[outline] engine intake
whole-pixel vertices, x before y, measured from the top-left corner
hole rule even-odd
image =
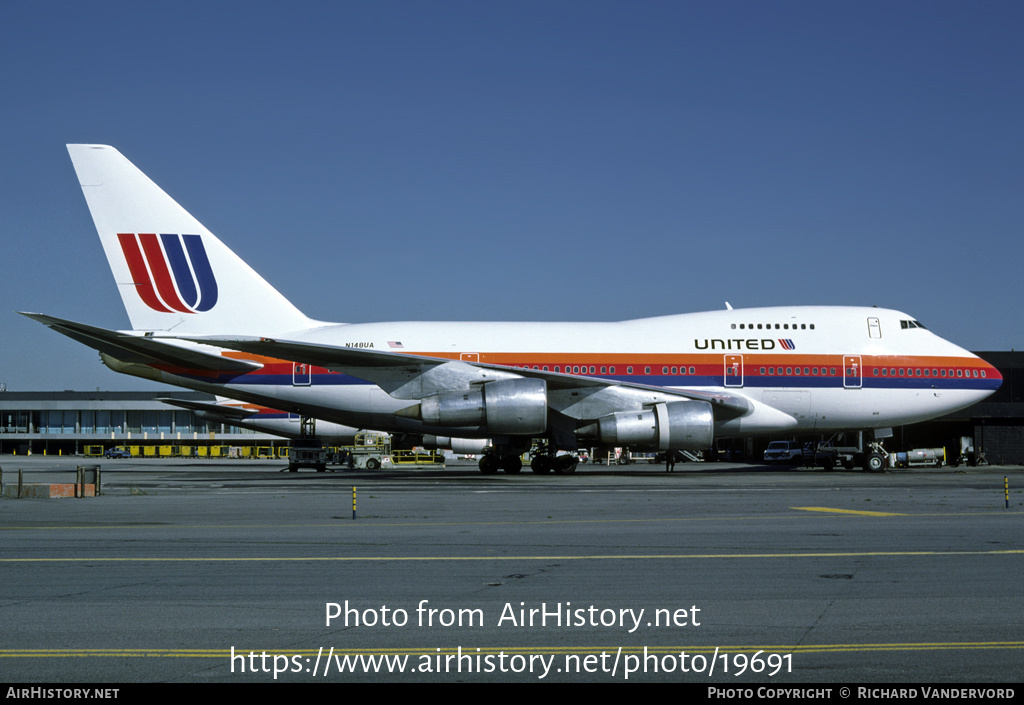
[[[714,438],[714,419],[711,404],[705,401],[689,400],[656,404],[651,408],[635,411],[618,412],[599,418],[596,422],[578,430],[577,434],[583,438],[597,438],[605,445],[638,446],[655,447],[659,450],[699,450],[709,448]]]
[[[547,404],[546,381],[538,379],[521,378],[517,379],[495,381],[467,391],[449,392],[426,397],[420,401],[420,417],[425,424],[444,426],[485,426],[490,434],[513,435],[541,435],[547,430]]]

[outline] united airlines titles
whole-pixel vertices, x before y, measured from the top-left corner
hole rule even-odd
[[[697,350],[713,350],[717,349],[728,350],[774,350],[777,346],[776,341],[772,339],[695,339],[694,343]]]

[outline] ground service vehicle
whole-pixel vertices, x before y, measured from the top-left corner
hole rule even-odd
[[[316,437],[311,438],[303,437],[292,440],[288,452],[288,471],[295,472],[301,468],[311,468],[323,473],[327,468],[327,449],[320,438]]]
[[[800,463],[803,459],[803,453],[801,445],[791,441],[772,441],[768,446],[764,453],[764,462],[767,464],[795,464]]]
[[[895,453],[893,463],[896,467],[905,468],[919,466],[927,466],[940,467],[945,464],[945,448],[940,448],[915,449],[908,451]]]

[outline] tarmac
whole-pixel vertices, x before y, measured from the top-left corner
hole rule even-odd
[[[672,682],[739,687],[778,684],[1001,684],[1019,682],[1024,654],[1024,615],[1020,609],[1020,580],[1024,572],[1024,467],[898,469],[876,474],[720,463],[678,464],[673,474],[658,466],[581,466],[575,475],[481,475],[472,464],[366,472],[281,472],[281,461],[99,460],[46,456],[0,456],[5,487],[23,467],[26,482],[73,482],[76,465],[102,465],[101,497],[0,500],[0,662],[4,681],[25,683],[502,682]]]

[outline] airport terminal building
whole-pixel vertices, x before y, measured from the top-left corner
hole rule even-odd
[[[192,411],[174,407],[160,400],[170,398],[199,402],[214,402],[212,394],[184,391],[156,392],[22,392],[0,391],[0,454],[92,454],[117,446],[132,446],[142,455],[207,457],[225,454],[247,456],[270,449],[276,455],[289,446],[288,439],[204,420]],[[970,438],[991,464],[1024,464],[1024,353],[1012,351],[976,353],[999,369],[1004,380],[1000,389],[985,401],[939,419],[893,429],[893,437],[884,444],[889,451],[942,447],[958,447],[962,438]],[[720,442],[720,447],[737,449],[747,458],[758,463],[768,442],[772,437]]]
[[[949,437],[971,436],[976,449],[985,454],[989,463],[996,465],[1024,465],[1024,353],[1013,351],[992,351],[975,353],[998,369],[1003,377],[1003,383],[999,389],[984,401],[947,416],[928,422],[902,428],[907,441],[913,443],[912,447],[926,447],[924,441],[934,439],[940,441],[935,445],[947,445]],[[895,440],[899,440],[898,432]]]
[[[146,448],[152,455],[202,455],[223,453],[223,448],[247,448],[288,445],[288,441],[279,437],[204,420],[191,411],[174,407],[160,400],[168,398],[213,403],[214,397],[206,393],[178,391],[164,392],[6,392],[0,392],[0,454],[95,454],[96,447],[135,446]]]

